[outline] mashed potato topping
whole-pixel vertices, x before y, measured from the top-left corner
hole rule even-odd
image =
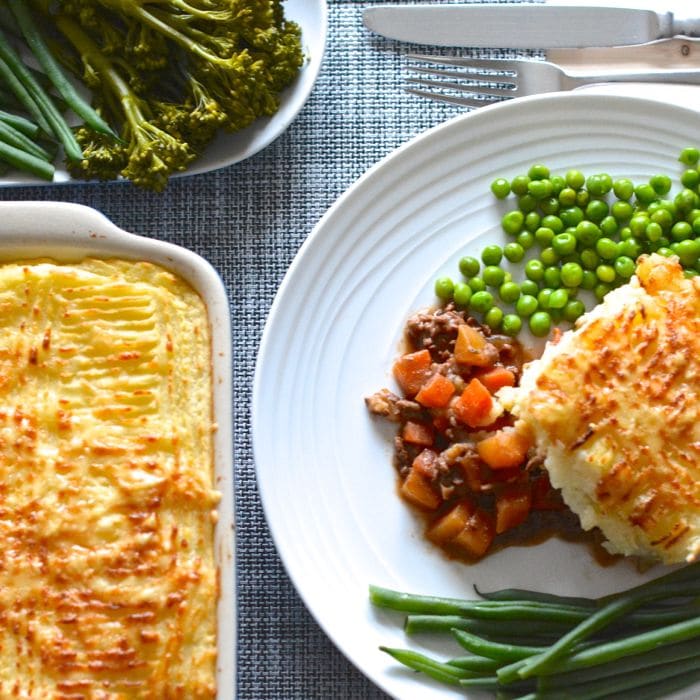
[[[213,551],[213,532],[218,494],[213,490],[210,346],[206,310],[199,296],[180,279],[153,264],[113,260],[86,260],[79,264],[57,264],[49,260],[0,265],[0,600],[0,698],[126,699],[213,698],[215,693],[217,575]]]
[[[654,255],[642,259],[632,282],[609,293],[604,302],[579,320],[576,329],[565,333],[557,343],[549,343],[542,357],[526,366],[519,388],[501,390],[501,397],[534,431],[553,485],[561,490],[566,503],[580,518],[583,528],[600,527],[611,552],[659,559],[667,563],[694,561],[700,553],[700,410],[697,403],[700,386],[700,278],[685,279],[678,261]]]

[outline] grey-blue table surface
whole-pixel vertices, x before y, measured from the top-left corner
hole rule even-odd
[[[0,190],[3,200],[54,200],[81,203],[97,208],[123,229],[188,247],[208,259],[219,271],[228,289],[233,318],[235,467],[237,535],[238,639],[237,668],[238,698],[261,700],[356,698],[367,700],[386,697],[336,649],[303,605],[282,565],[268,530],[258,494],[250,435],[250,400],[256,355],[266,316],[288,265],[321,216],[363,172],[410,138],[461,112],[459,108],[406,95],[406,53],[417,48],[373,36],[362,27],[361,15],[366,3],[349,0],[329,0],[328,40],[321,72],[308,102],[287,131],[263,151],[245,161],[211,173],[173,180],[163,194],[152,194],[123,183],[64,185]]]

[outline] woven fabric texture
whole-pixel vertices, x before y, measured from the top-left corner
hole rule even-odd
[[[386,697],[339,653],[306,610],[283,569],[268,530],[257,491],[250,436],[250,397],[257,349],[265,319],[281,279],[306,236],[333,201],[368,168],[410,138],[460,112],[458,108],[424,100],[405,93],[406,53],[419,47],[403,45],[373,36],[362,27],[362,11],[367,4],[348,0],[329,0],[329,31],[325,57],[319,79],[301,114],[278,140],[248,160],[216,172],[173,180],[163,194],[152,194],[123,183],[67,185],[0,190],[2,200],[48,200],[76,202],[94,207],[127,231],[180,244],[206,257],[218,269],[229,291],[234,327],[234,406],[238,605],[238,698],[249,700],[374,699]]]

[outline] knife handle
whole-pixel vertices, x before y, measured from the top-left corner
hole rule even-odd
[[[676,68],[686,68],[692,66],[700,66],[700,38],[680,37],[662,39],[643,44],[609,47],[591,47],[576,49],[555,48],[546,50],[546,60],[559,65],[570,73],[577,74],[583,71],[623,68],[627,69]]]
[[[586,85],[619,82],[685,84],[690,85],[700,85],[700,69],[683,69],[673,70],[657,69],[642,71],[624,70],[617,72],[608,71],[567,76],[563,80],[562,89],[572,89]]]

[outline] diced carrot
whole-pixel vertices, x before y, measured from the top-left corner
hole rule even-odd
[[[441,408],[447,406],[455,391],[455,387],[452,381],[440,373],[436,373],[429,379],[423,385],[416,395],[416,401],[426,407],[433,408]]]
[[[471,427],[478,427],[486,424],[490,415],[493,404],[493,400],[491,394],[477,378],[471,380],[453,406],[455,414],[460,421]]]
[[[532,495],[528,484],[517,484],[503,490],[496,498],[496,533],[500,534],[520,525],[526,520],[530,512],[532,504]]]
[[[439,506],[441,501],[439,497],[432,489],[429,481],[417,471],[411,468],[400,489],[402,496],[415,505],[426,510],[434,510]]]
[[[465,528],[456,536],[450,541],[463,548],[471,557],[476,558],[483,556],[490,547],[495,536],[495,529],[492,517],[486,512],[480,509],[476,509],[469,517]]]
[[[493,469],[507,469],[516,467],[525,461],[526,454],[532,443],[530,437],[511,427],[506,427],[477,443],[477,450],[482,460]]]
[[[515,383],[515,376],[513,372],[503,367],[495,367],[479,375],[479,379],[493,395],[498,390],[506,386],[512,387]]]
[[[531,487],[532,497],[532,508],[535,510],[561,510],[565,508],[563,501],[559,492],[553,488],[545,471],[533,479]]]
[[[469,516],[473,513],[474,509],[470,503],[466,502],[460,502],[445,514],[433,523],[426,533],[428,538],[435,543],[442,544],[455,538],[466,527]]]
[[[393,373],[396,380],[404,393],[408,396],[413,396],[418,392],[429,375],[430,369],[432,362],[429,351],[427,349],[405,354],[396,361],[393,366]]]
[[[431,426],[411,421],[407,421],[403,429],[402,436],[405,441],[414,444],[422,446],[432,446],[434,438],[433,431]]]
[[[430,479],[434,478],[437,474],[437,453],[430,449],[423,449],[415,458],[412,464],[412,468],[423,476]]]
[[[487,341],[483,334],[477,329],[465,324],[458,326],[458,333],[455,345],[454,356],[456,361],[461,364],[482,367],[493,365],[498,356],[498,353],[495,347]]]

